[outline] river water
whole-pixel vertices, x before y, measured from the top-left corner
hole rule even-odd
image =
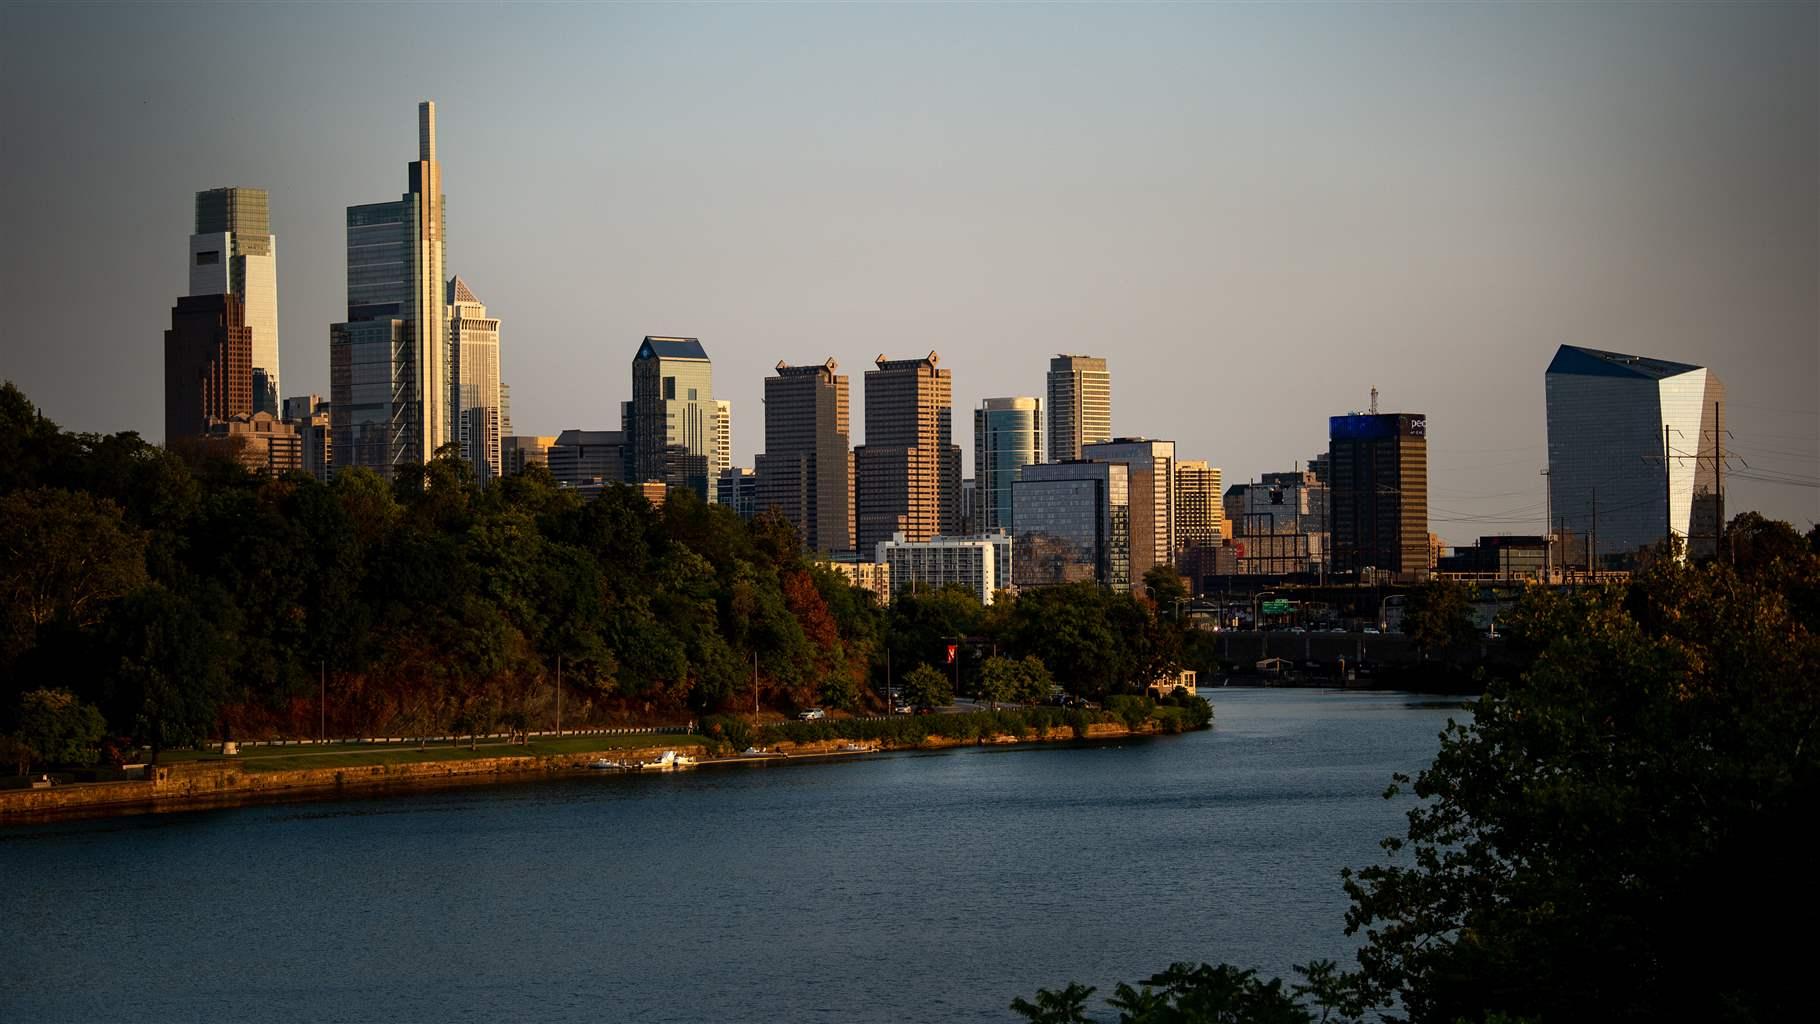
[[[366,800],[271,805],[0,830],[0,1021],[184,1020],[189,1021],[1011,1021],[1010,999],[1075,979],[1107,989],[1180,960],[1230,961],[1277,975],[1313,957],[1350,959],[1338,869],[1381,859],[1378,840],[1400,830],[1407,801],[1380,798],[1392,772],[1426,766],[1452,707],[1405,695],[1216,689],[1214,730],[1111,746],[987,749],[883,756],[850,763],[710,770],[669,776],[591,777],[454,789]]]

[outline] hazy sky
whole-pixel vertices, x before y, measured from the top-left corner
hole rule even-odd
[[[8,6],[0,11],[0,169],[8,307],[0,368],[66,428],[161,435],[162,330],[185,284],[194,191],[229,184],[269,188],[278,255],[284,392],[328,392],[328,324],[344,317],[344,207],[398,198],[415,151],[415,103],[436,99],[449,228],[448,262],[502,320],[502,362],[518,433],[616,427],[635,346],[645,333],[699,336],[715,361],[716,393],[733,401],[736,462],[762,447],[762,379],[774,363],[837,359],[852,376],[856,432],[870,360],[939,351],[955,375],[956,441],[971,455],[971,410],[983,397],[1040,393],[1051,353],[1104,354],[1113,364],[1115,431],[1177,440],[1180,457],[1211,459],[1234,481],[1303,461],[1325,447],[1326,416],[1364,407],[1375,383],[1384,409],[1429,415],[1432,528],[1451,542],[1541,528],[1545,450],[1543,372],[1557,344],[1573,343],[1712,365],[1728,386],[1735,446],[1753,464],[1820,478],[1820,5],[1458,5],[1010,6]],[[1737,480],[1730,503],[1808,524],[1820,516],[1820,490]]]

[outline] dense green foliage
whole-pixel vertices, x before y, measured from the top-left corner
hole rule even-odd
[[[1388,862],[1344,873],[1349,934],[1364,934],[1356,971],[1310,964],[1291,1011],[1272,998],[1247,1010],[1230,1001],[1149,1000],[1148,1018],[1127,1010],[1120,1020],[1233,1021],[1404,1019],[1418,1023],[1690,1020],[1760,1022],[1799,1019],[1811,1001],[1804,982],[1808,946],[1797,938],[1820,911],[1803,828],[1820,801],[1820,529],[1807,536],[1747,514],[1732,523],[1729,562],[1692,565],[1662,557],[1627,586],[1560,592],[1538,587],[1527,593],[1510,625],[1522,671],[1491,681],[1468,723],[1449,723],[1432,766],[1400,784],[1418,795],[1405,835],[1385,840]],[[1013,1007],[1029,1020],[1084,1021],[1088,989],[1074,985]],[[1224,966],[1199,969],[1214,988],[1245,975]]]
[[[101,712],[109,733],[156,749],[258,735],[314,736],[324,704],[331,735],[416,735],[553,725],[559,666],[564,722],[681,720],[764,706],[882,711],[886,679],[938,678],[925,703],[948,704],[953,678],[946,648],[956,646],[961,693],[977,693],[983,662],[1000,653],[1033,680],[1048,672],[1085,697],[1140,691],[1180,651],[1179,631],[1142,599],[1084,584],[1001,600],[988,609],[960,588],[915,594],[883,610],[871,595],[806,558],[794,530],[774,515],[750,523],[681,491],[657,509],[629,488],[613,487],[593,501],[561,488],[540,468],[479,488],[466,464],[447,452],[395,483],[361,469],[342,470],[326,485],[301,474],[268,480],[196,451],[170,452],[129,435],[63,433],[9,383],[0,394],[0,735],[16,731],[26,691],[62,688]]]

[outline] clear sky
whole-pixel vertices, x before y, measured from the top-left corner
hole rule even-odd
[[[742,5],[736,6],[10,5],[0,10],[0,193],[9,298],[0,369],[69,429],[161,434],[161,332],[185,283],[194,191],[227,184],[269,188],[277,240],[284,391],[328,393],[328,324],[345,317],[343,208],[403,193],[419,99],[437,100],[449,231],[448,262],[502,320],[502,362],[518,433],[616,428],[636,344],[646,334],[698,335],[715,361],[716,393],[733,401],[737,463],[762,447],[762,379],[773,363],[837,359],[853,379],[856,444],[870,360],[939,351],[955,375],[956,441],[971,455],[971,410],[982,397],[1040,393],[1051,353],[1104,354],[1113,363],[1115,431],[1177,440],[1180,457],[1211,459],[1233,481],[1292,466],[1325,447],[1326,416],[1364,407],[1375,384],[1384,409],[1429,415],[1432,527],[1451,542],[1542,527],[1543,372],[1557,344],[1572,343],[1711,365],[1728,385],[1735,446],[1753,464],[1820,478],[1820,4],[1409,5]],[[1730,503],[1806,524],[1820,517],[1820,491],[1738,479]]]

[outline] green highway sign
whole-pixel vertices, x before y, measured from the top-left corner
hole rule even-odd
[[[1290,601],[1282,599],[1272,599],[1262,602],[1261,609],[1262,614],[1278,615],[1291,613]]]

